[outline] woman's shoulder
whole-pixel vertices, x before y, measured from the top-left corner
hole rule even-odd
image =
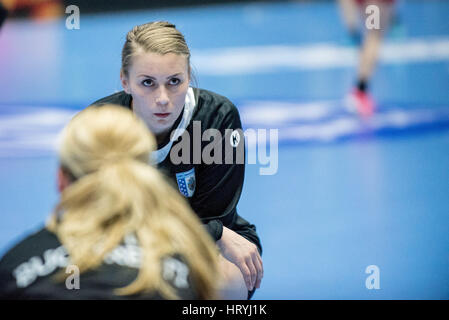
[[[127,94],[124,90],[117,92],[108,96],[102,98],[92,103],[91,106],[100,106],[106,104],[113,104],[123,106],[129,108],[130,108],[131,102],[131,95]]]
[[[197,108],[193,120],[198,120],[203,122],[210,123],[209,127],[219,127],[240,125],[240,117],[238,109],[230,99],[222,95],[212,91],[204,89],[196,89],[197,101]]]
[[[27,236],[26,238],[19,242],[2,257],[0,261],[0,282],[2,282],[2,287],[0,287],[0,298],[9,298],[20,297],[21,293],[27,287],[34,282],[41,276],[51,272],[58,267],[56,263],[66,256],[61,244],[55,234],[42,227],[36,232]]]
[[[198,96],[198,105],[203,105],[221,107],[227,108],[231,109],[235,107],[234,103],[228,98],[225,96],[212,91],[200,88],[195,88],[194,90],[196,95]]]
[[[40,226],[37,231],[31,233],[26,236],[21,240],[17,242],[13,247],[9,249],[1,259],[1,264],[7,262],[11,263],[15,261],[19,262],[21,260],[29,258],[33,256],[41,254],[46,249],[55,248],[61,245],[56,235],[48,230],[44,226]]]

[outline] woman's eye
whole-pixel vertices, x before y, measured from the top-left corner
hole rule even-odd
[[[148,87],[153,85],[153,81],[149,79],[144,80],[142,81],[142,85],[146,86],[147,87]]]
[[[176,85],[180,84],[181,80],[177,78],[173,78],[169,80],[169,84],[172,85]]]

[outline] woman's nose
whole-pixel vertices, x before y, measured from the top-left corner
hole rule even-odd
[[[158,91],[157,90],[156,103],[157,105],[164,106],[168,105],[169,101],[167,90],[164,87],[160,87]]]

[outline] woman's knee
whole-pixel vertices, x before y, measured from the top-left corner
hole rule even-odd
[[[225,258],[221,254],[219,261],[222,274],[223,275],[222,282],[220,293],[222,299],[227,300],[247,300],[248,296],[247,288],[242,274],[239,268],[234,264]]]

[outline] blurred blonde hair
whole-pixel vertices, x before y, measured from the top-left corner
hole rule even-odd
[[[140,268],[136,280],[127,286],[116,290],[117,295],[127,295],[150,291],[160,291],[164,297],[171,299],[178,298],[169,284],[161,278],[161,262],[164,257],[180,253],[189,267],[191,279],[200,299],[214,299],[219,280],[218,265],[218,250],[215,245],[186,201],[165,179],[157,169],[148,164],[150,153],[156,148],[155,139],[141,120],[130,111],[122,107],[109,105],[98,107],[90,107],[77,114],[64,129],[59,152],[61,167],[71,174],[74,180],[62,193],[60,201],[47,226],[52,231],[56,234],[68,252],[72,263],[78,266],[81,272],[95,268],[100,265],[107,254],[122,242],[126,235],[135,234],[142,252]]]

